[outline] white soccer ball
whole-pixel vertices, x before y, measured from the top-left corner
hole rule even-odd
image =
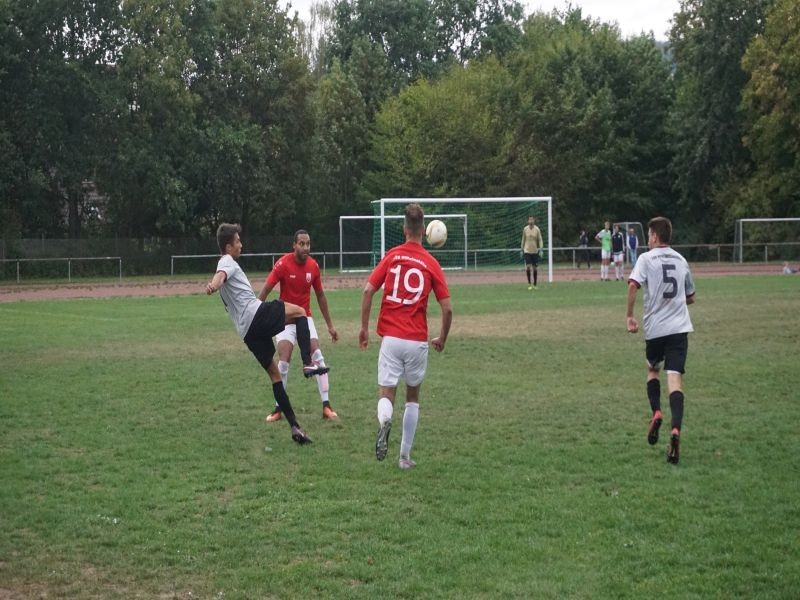
[[[429,245],[435,248],[440,248],[446,243],[447,237],[447,229],[444,223],[441,220],[435,219],[428,223],[426,230],[426,237]]]

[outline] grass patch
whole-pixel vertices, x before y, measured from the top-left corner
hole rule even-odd
[[[332,290],[326,292],[342,342],[323,341],[339,423],[322,422],[316,388],[293,366],[287,391],[314,445],[294,446],[285,422],[263,423],[273,401],[264,375],[237,336],[218,299],[204,296],[13,303],[0,305],[0,510],[0,596],[135,597],[472,597],[738,597],[787,598],[800,589],[800,522],[796,414],[800,333],[800,300],[794,278],[741,277],[699,281],[685,383],[687,400],[681,465],[666,465],[663,445],[647,446],[643,338],[624,333],[624,286],[594,282],[565,283],[531,292],[519,285],[452,287],[456,318],[446,353],[431,353],[414,453],[418,468],[401,472],[396,465],[400,427],[392,434],[389,459],[379,464],[374,457],[377,336],[366,353],[356,349],[360,291]]]

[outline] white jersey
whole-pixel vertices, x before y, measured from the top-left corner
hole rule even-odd
[[[240,336],[244,338],[261,303],[256,296],[249,280],[241,268],[231,255],[226,254],[218,261],[217,272],[222,271],[226,273],[226,280],[219,289],[220,296]]]
[[[644,332],[646,340],[663,337],[668,335],[692,332],[693,328],[690,318],[686,298],[696,292],[687,261],[678,253],[669,247],[653,249],[639,256],[629,278],[645,287],[644,298]]]

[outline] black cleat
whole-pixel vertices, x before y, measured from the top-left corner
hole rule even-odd
[[[321,375],[329,372],[330,368],[326,366],[320,366],[317,362],[313,362],[310,364],[303,366],[303,371],[304,377],[308,378],[312,377],[316,375]]]
[[[376,457],[378,461],[382,461],[386,458],[388,451],[388,440],[392,424],[391,419],[387,419],[380,427],[377,437],[375,449]]]
[[[679,434],[676,430],[673,430],[672,435],[671,433],[670,441],[667,447],[666,456],[667,462],[671,464],[678,464],[680,451],[679,450],[680,445]]]
[[[662,414],[660,411],[656,411],[651,419],[649,427],[647,436],[647,440],[650,445],[655,445],[658,441],[659,434],[659,430],[663,420],[662,418]]]
[[[312,443],[312,441],[302,429],[298,425],[291,427],[291,436],[294,441],[299,444],[303,445]]]

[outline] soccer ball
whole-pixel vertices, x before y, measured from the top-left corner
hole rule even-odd
[[[447,229],[444,223],[441,220],[435,219],[428,223],[426,230],[426,237],[429,245],[435,248],[439,248],[443,246],[447,239]]]

